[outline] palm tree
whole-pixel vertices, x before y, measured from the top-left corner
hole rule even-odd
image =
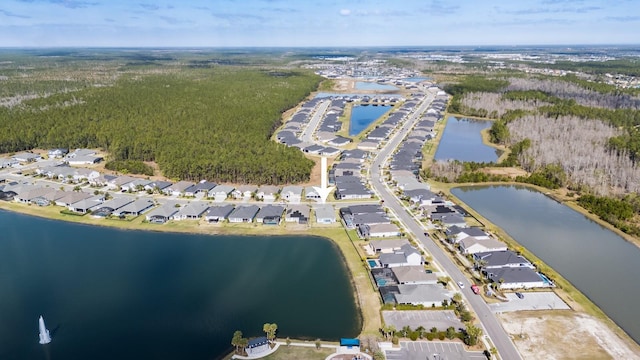
[[[273,324],[269,324],[268,340],[270,341],[274,341],[276,336],[275,336],[278,327],[276,323],[271,323]]]
[[[457,292],[458,293],[455,293],[452,300],[456,303],[458,304],[462,302],[462,297],[461,293]]]
[[[423,338],[424,333],[426,329],[422,326],[420,326],[415,329],[418,333],[420,338]]]
[[[234,332],[233,337],[231,341],[231,343],[235,348],[236,353],[238,352],[241,345],[241,341],[243,337],[243,336],[242,332],[238,330]]]

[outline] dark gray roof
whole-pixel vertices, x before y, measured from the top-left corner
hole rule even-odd
[[[541,282],[542,280],[538,274],[532,269],[528,267],[520,267],[516,268],[505,267],[501,268],[486,269],[487,277],[495,282],[499,282],[501,278],[506,283],[518,283],[537,282]]]
[[[256,215],[260,209],[258,206],[254,205],[242,205],[244,206],[239,206],[235,208],[235,209],[229,216],[229,218],[242,219],[253,219]]]
[[[481,229],[482,228],[476,227],[464,227],[452,226],[446,230],[446,234],[454,236],[460,233],[464,233],[470,236],[476,237],[480,237],[487,236],[486,232]]]
[[[113,210],[116,210],[121,208],[133,202],[134,202],[135,199],[130,197],[124,197],[120,198],[114,198],[108,201],[107,201],[100,206],[100,208],[109,208]]]
[[[383,224],[390,223],[390,221],[386,214],[372,213],[366,214],[358,214],[354,215],[353,223],[356,225],[361,225],[365,224],[369,225],[374,224]]]
[[[283,206],[277,205],[266,205],[261,208],[258,212],[256,216],[256,218],[262,219],[267,218],[277,217],[281,217],[285,209]]]
[[[217,205],[209,207],[205,215],[205,217],[210,217],[227,218],[233,211],[235,207],[231,204],[226,204],[228,205]]]
[[[353,205],[348,207],[348,208],[352,214],[356,215],[357,214],[361,214],[374,213],[385,214],[385,212],[383,208],[379,205],[373,204],[364,204],[360,205]]]
[[[531,264],[527,259],[522,256],[517,254],[511,250],[502,251],[484,252],[474,254],[474,258],[478,261],[483,260],[485,263],[484,267],[498,267],[505,266],[511,264],[521,264],[521,266],[526,266]]]

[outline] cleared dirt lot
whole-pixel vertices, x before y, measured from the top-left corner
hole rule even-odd
[[[599,321],[587,315],[575,312],[558,310],[538,311],[505,313],[498,315],[505,329],[512,337],[517,348],[524,359],[547,359],[551,360],[572,359],[640,359],[637,345],[633,348]]]

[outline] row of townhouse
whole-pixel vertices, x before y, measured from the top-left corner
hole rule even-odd
[[[359,236],[364,239],[387,237],[397,237],[402,235],[400,228],[390,220],[385,211],[380,205],[372,204],[363,204],[361,205],[353,205],[348,207],[344,207],[339,210],[340,216],[345,227],[349,229],[356,229]]]
[[[0,186],[0,199],[7,201],[11,200],[22,203],[45,206],[53,204],[64,207],[71,211],[82,214],[90,213],[96,217],[117,216],[138,216],[146,213],[146,219],[151,222],[158,223],[163,223],[170,220],[198,220],[203,218],[210,223],[215,223],[227,221],[231,223],[248,223],[279,224],[283,221],[290,223],[308,224],[310,220],[311,206],[299,204],[290,204],[286,206],[274,204],[269,204],[261,206],[253,205],[214,205],[208,202],[195,201],[182,205],[174,201],[169,201],[159,206],[151,199],[147,197],[117,196],[107,201],[104,194],[95,195],[84,191],[64,191],[50,187],[25,183],[11,183]],[[313,207],[316,223],[323,224],[331,224],[336,222],[335,209],[330,205],[317,205]]]
[[[275,202],[278,198],[291,203],[299,203],[304,199],[309,200],[320,201],[319,195],[313,187],[304,187],[294,185],[281,187],[267,185],[263,186],[243,185],[238,187],[206,181],[196,183],[188,181],[180,181],[176,183],[165,181],[156,181],[125,175],[119,176],[103,174],[93,169],[72,167],[65,164],[55,166],[50,166],[36,169],[36,174],[67,183],[77,183],[88,182],[91,186],[98,187],[106,186],[108,190],[115,191],[133,192],[140,191],[156,191],[169,196],[177,196],[194,197],[200,195],[213,199],[217,202],[221,202],[229,198],[249,200],[253,198],[266,202]]]
[[[487,280],[496,284],[501,289],[537,288],[554,287],[553,283],[543,275],[537,272],[535,266],[524,257],[510,250],[504,242],[498,240],[478,227],[469,227],[451,226],[445,232],[449,242],[456,245],[462,254],[472,256],[475,268],[480,271]]]

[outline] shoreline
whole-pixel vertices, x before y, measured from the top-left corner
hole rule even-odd
[[[471,187],[492,186],[498,185],[503,186],[521,186],[530,188],[562,204],[566,204],[543,191],[538,186],[513,182],[491,182],[493,183],[469,184],[444,184],[445,186],[437,186],[442,184],[436,184],[435,188],[439,191],[443,191],[449,199],[462,206],[475,218],[483,224],[485,228],[497,235],[499,239],[503,241],[512,249],[516,249],[522,253],[525,257],[535,264],[540,271],[552,277],[557,286],[553,291],[559,296],[570,306],[573,311],[585,313],[594,317],[598,320],[603,322],[611,331],[622,339],[627,344],[632,348],[637,349],[640,353],[640,345],[623,329],[616,323],[600,308],[570,282],[551,267],[526,248],[519,243],[502,229],[477,212],[477,211],[451,193],[451,189],[459,187]],[[589,217],[586,218],[593,220]]]

